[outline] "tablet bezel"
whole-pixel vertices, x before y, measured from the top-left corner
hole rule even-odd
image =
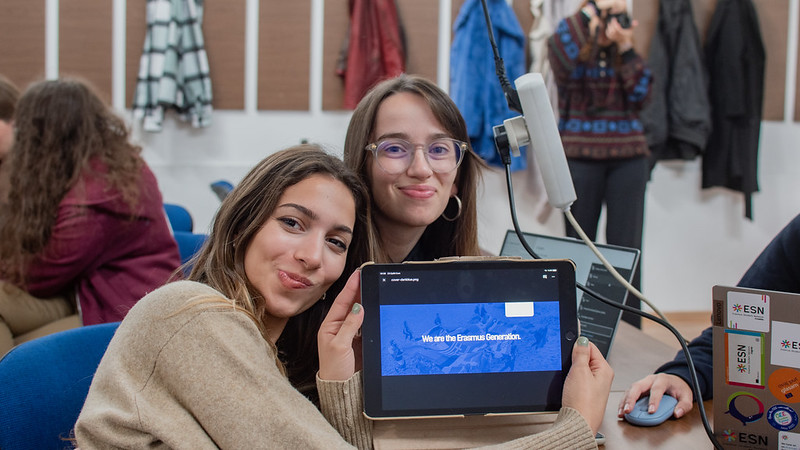
[[[416,418],[422,417],[507,414],[553,412],[560,410],[563,383],[571,364],[572,346],[579,333],[577,315],[574,264],[569,260],[495,260],[473,261],[456,260],[452,261],[420,262],[397,264],[367,264],[361,268],[361,299],[365,312],[362,335],[364,398],[364,414],[373,419]],[[418,375],[403,377],[382,377],[381,371],[380,312],[381,301],[378,285],[381,272],[398,272],[405,273],[422,271],[431,279],[437,279],[437,274],[481,270],[509,272],[515,276],[540,276],[546,270],[557,273],[561,364],[561,370],[542,372],[508,372],[488,374],[450,375]],[[383,407],[381,393],[386,382],[388,390],[396,390],[398,383],[403,386],[402,391],[410,398],[419,397],[419,401],[411,400],[416,405],[397,410]],[[475,391],[486,397],[486,401],[475,401],[475,405],[464,405],[440,407],[425,403],[441,393],[443,402],[457,402],[459,398],[473,399]],[[537,401],[526,401],[522,404],[491,405],[489,399],[496,400],[500,398],[508,402],[518,402],[524,389],[526,395],[537,397]],[[459,383],[466,393],[455,400],[447,400],[450,388],[454,391]],[[534,395],[528,387],[538,386],[539,393]],[[481,303],[474,300],[466,303]]]

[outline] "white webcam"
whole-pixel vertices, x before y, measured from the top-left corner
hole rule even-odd
[[[520,156],[519,147],[530,144],[541,173],[550,204],[554,207],[566,211],[577,198],[561,140],[551,106],[544,81],[540,73],[528,73],[514,80],[524,115],[505,120],[504,125],[508,141],[513,155]]]

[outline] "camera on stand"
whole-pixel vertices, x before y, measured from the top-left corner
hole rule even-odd
[[[607,25],[609,21],[613,18],[615,18],[622,28],[626,29],[631,27],[631,21],[630,17],[626,12],[616,13],[611,13],[609,10],[603,19],[602,15],[600,13],[601,11],[596,4],[594,0],[590,0],[588,3],[593,6],[598,16],[605,21],[603,22]]]

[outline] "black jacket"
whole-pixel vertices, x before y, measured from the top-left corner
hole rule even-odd
[[[705,49],[710,80],[710,95],[712,106],[713,128],[703,160],[702,177],[702,188],[721,186],[745,193],[746,217],[752,218],[750,194],[758,190],[757,175],[757,160],[764,88],[765,53],[756,12],[751,0],[720,0],[714,12],[707,37]]]
[[[711,116],[707,86],[707,77],[698,33],[689,0],[660,1],[657,28],[652,40],[648,56],[648,65],[653,73],[654,85],[650,104],[640,114],[653,158],[651,166],[659,159],[695,159],[705,148],[711,128]]]

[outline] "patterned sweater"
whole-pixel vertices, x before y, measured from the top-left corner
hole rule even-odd
[[[559,109],[559,128],[567,158],[579,159],[603,160],[643,156],[649,154],[643,127],[638,114],[650,96],[652,80],[651,72],[645,65],[641,57],[632,49],[619,55],[615,43],[608,47],[599,47],[591,42],[592,38],[589,32],[589,19],[580,11],[560,21],[555,33],[548,40],[548,56],[558,85]],[[586,44],[595,46],[588,61],[579,61],[579,54]]]

